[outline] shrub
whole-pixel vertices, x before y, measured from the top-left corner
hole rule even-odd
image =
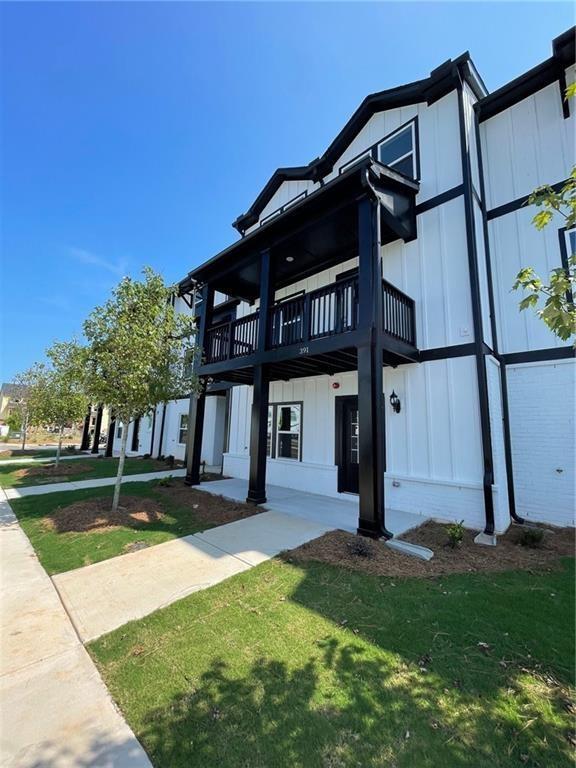
[[[527,527],[522,529],[519,539],[519,545],[532,548],[537,548],[541,546],[544,536],[544,529],[540,528]]]
[[[448,545],[453,548],[457,547],[462,543],[464,535],[464,520],[448,525],[446,529],[448,537]]]
[[[355,536],[353,540],[348,543],[348,548],[351,554],[356,556],[369,558],[374,556],[374,550],[373,543],[369,540],[360,536]]]
[[[141,457],[146,460],[151,458],[151,454],[150,453],[146,453]]]
[[[173,468],[175,463],[175,458],[173,455],[169,455],[165,457],[164,456],[164,461],[169,467]]]
[[[65,452],[74,454],[76,451],[76,445],[69,445],[64,448],[64,450]]]
[[[161,478],[158,478],[152,481],[153,484],[160,487],[171,487],[173,478],[171,474],[169,476]]]

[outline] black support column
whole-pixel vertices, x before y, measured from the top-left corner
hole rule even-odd
[[[196,485],[200,483],[201,452],[204,421],[206,380],[200,380],[200,392],[191,393],[190,397],[186,454],[186,470],[185,484],[190,485]],[[208,285],[203,285],[202,294],[201,312],[196,340],[196,356],[193,364],[197,367],[204,353],[206,330],[211,324],[214,300],[214,290]]]
[[[105,456],[109,458],[113,456],[113,449],[114,439],[116,427],[116,420],[113,414],[111,413],[108,427],[107,444],[106,442]]]
[[[358,533],[375,538],[392,536],[385,527],[384,488],[385,454],[385,416],[383,386],[382,314],[382,276],[378,204],[367,196],[358,202],[359,296],[359,327],[362,332],[362,343],[358,347],[359,469],[359,512]]]
[[[131,445],[131,452],[138,452],[139,446],[140,417],[136,417],[133,423],[133,427]]]
[[[85,451],[89,449],[90,445],[90,424],[92,408],[88,407],[88,412],[84,420],[83,430],[80,448],[81,451]]]
[[[269,397],[269,375],[266,366],[260,364],[254,366],[253,397],[251,416],[249,485],[247,501],[254,504],[261,504],[266,502],[266,460],[267,432]],[[260,269],[260,300],[258,334],[258,352],[261,353],[266,349],[269,336],[269,315],[274,296],[270,250],[261,252]]]
[[[97,410],[95,426],[93,443],[91,451],[92,454],[99,454],[99,444],[101,432],[101,428],[103,413],[103,406],[98,406]]]

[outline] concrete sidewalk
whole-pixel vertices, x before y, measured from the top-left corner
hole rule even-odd
[[[45,484],[34,486],[26,486],[18,488],[7,488],[3,489],[8,500],[29,496],[88,488],[94,488],[114,485],[116,480],[116,476],[112,477],[83,480],[74,482],[66,482]],[[130,475],[125,475],[122,479],[122,483],[137,482],[144,482],[165,477],[184,477],[186,473],[185,469],[170,470],[136,474]]]
[[[0,764],[5,768],[63,768],[95,766],[99,768],[151,768],[151,764],[136,738],[114,705],[95,667],[79,639],[51,581],[41,566],[29,542],[16,520],[7,502],[0,500],[0,609],[1,613],[0,720]]]
[[[87,642],[132,620],[138,619],[194,592],[211,586],[231,576],[246,570],[285,550],[294,548],[325,533],[330,527],[276,512],[267,511],[257,515],[225,525],[54,576],[53,581],[82,640]]]

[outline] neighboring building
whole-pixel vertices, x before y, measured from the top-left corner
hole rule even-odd
[[[574,107],[563,96],[575,76],[574,29],[553,40],[553,57],[489,95],[468,54],[447,61],[422,80],[368,96],[321,157],[302,167],[277,169],[249,209],[233,223],[242,238],[190,273],[181,286],[195,285],[203,291],[198,338],[205,355],[197,372],[211,385],[233,385],[223,473],[248,480],[248,501],[264,503],[267,483],[329,495],[359,493],[359,532],[386,536],[384,508],[404,510],[443,520],[459,520],[490,535],[504,531],[514,517],[574,525],[576,448],[575,411],[576,368],[573,347],[558,340],[532,312],[518,312],[519,295],[510,292],[517,271],[528,264],[544,275],[565,261],[574,233],[565,232],[559,220],[540,233],[530,224],[534,211],[525,206],[528,194],[540,184],[561,184],[574,166]],[[192,402],[188,482],[198,483],[202,445],[213,428],[203,413],[211,398],[201,395]],[[235,317],[222,322],[215,301],[217,291],[238,300]]]
[[[11,413],[13,413],[17,406],[18,401],[25,397],[26,391],[26,386],[12,383],[3,383],[0,387],[0,425],[5,425]]]

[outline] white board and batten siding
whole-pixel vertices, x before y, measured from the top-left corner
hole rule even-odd
[[[487,206],[490,210],[527,196],[538,186],[557,183],[568,177],[576,161],[574,108],[569,119],[564,119],[559,84],[553,83],[484,122],[480,126],[485,175]],[[509,353],[562,346],[566,343],[554,336],[533,312],[517,310],[521,294],[510,290],[521,267],[532,266],[537,273],[544,276],[561,265],[558,231],[565,223],[560,215],[541,232],[531,224],[535,211],[534,207],[522,207],[488,221],[500,353]],[[573,71],[566,75],[573,79]]]

